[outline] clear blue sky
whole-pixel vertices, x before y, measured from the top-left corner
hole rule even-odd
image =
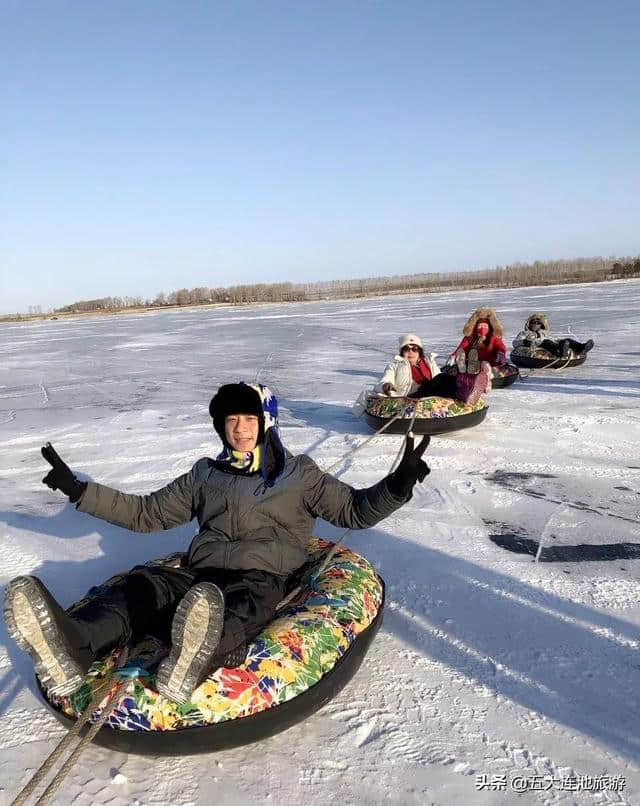
[[[141,295],[146,298],[183,287],[228,285],[240,282],[320,279],[484,267],[526,259],[640,253],[640,1],[513,0],[509,2],[404,0],[214,2],[5,0],[0,11],[0,232],[0,312],[26,311],[28,305],[52,306],[105,295]]]

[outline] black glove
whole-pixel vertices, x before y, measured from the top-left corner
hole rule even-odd
[[[393,495],[400,498],[407,498],[410,494],[417,481],[422,482],[426,476],[430,473],[430,469],[421,458],[430,442],[430,436],[426,435],[414,450],[414,435],[408,434],[403,457],[398,467],[387,479],[388,488]]]
[[[79,482],[66,464],[59,456],[50,443],[41,448],[41,453],[45,459],[53,468],[41,481],[53,490],[58,489],[69,497],[70,501],[74,503],[79,500],[87,486],[86,482]]]

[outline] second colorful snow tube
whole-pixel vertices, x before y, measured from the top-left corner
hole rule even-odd
[[[369,425],[377,431],[396,416],[399,417],[387,427],[384,433],[395,434],[406,433],[412,421],[414,410],[418,411],[411,427],[414,433],[434,435],[450,432],[474,426],[483,421],[488,411],[488,406],[482,398],[475,404],[469,405],[453,399],[437,397],[429,397],[416,400],[402,397],[389,397],[370,394],[366,399],[363,417]]]

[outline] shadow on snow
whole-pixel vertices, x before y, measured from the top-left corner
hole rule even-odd
[[[640,701],[630,696],[640,669],[640,654],[630,643],[638,640],[638,628],[631,623],[536,588],[513,577],[393,536],[389,533],[374,529],[350,535],[348,544],[374,562],[387,584],[386,629],[418,652],[498,694],[599,741],[631,759],[640,760],[640,736],[637,727],[640,716]]]
[[[283,432],[289,427],[303,427],[321,428],[328,432],[355,435],[361,434],[371,436],[371,431],[363,419],[357,416],[350,405],[304,400],[294,400],[288,399],[282,404],[283,412],[280,419]]]

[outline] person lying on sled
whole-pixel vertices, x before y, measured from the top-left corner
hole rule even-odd
[[[570,358],[572,352],[577,357],[581,357],[590,351],[594,345],[594,341],[590,339],[583,343],[577,341],[571,338],[552,339],[550,329],[549,321],[546,315],[540,312],[535,312],[530,315],[526,321],[523,330],[519,332],[513,341],[513,347],[532,356],[538,348],[546,351],[553,356],[566,359]]]
[[[491,308],[478,308],[470,316],[463,329],[463,337],[460,343],[450,356],[448,364],[455,366],[460,373],[467,371],[473,374],[478,374],[482,360],[488,362],[492,367],[506,365],[506,346],[503,340],[504,329],[495,311]]]
[[[436,363],[434,353],[425,353],[420,337],[412,333],[407,333],[399,338],[399,353],[387,366],[375,390],[383,395],[417,398],[436,396],[459,400],[470,405],[475,404],[482,395],[490,389],[491,368],[488,363],[482,362],[479,373],[473,375],[462,371],[455,376],[442,373]]]
[[[398,469],[371,487],[357,490],[321,471],[308,455],[292,455],[283,448],[279,435],[277,400],[266,386],[241,383],[222,385],[208,406],[214,427],[224,445],[216,459],[202,458],[188,472],[148,496],[129,494],[92,482],[80,482],[48,443],[41,451],[52,467],[42,483],[67,495],[80,511],[137,532],[152,532],[172,528],[197,518],[199,526],[180,567],[136,566],[100,596],[67,615],[40,580],[33,576],[18,576],[6,588],[4,610],[9,635],[32,656],[40,682],[52,695],[66,696],[79,687],[92,661],[113,648],[153,634],[172,646],[157,671],[157,690],[172,701],[186,703],[194,689],[219,665],[238,666],[246,657],[246,644],[272,620],[285,591],[286,578],[307,560],[307,541],[319,516],[337,526],[358,529],[372,527],[410,500],[415,482],[423,480],[430,470],[421,458],[428,444],[428,436],[416,448],[410,436]]]

